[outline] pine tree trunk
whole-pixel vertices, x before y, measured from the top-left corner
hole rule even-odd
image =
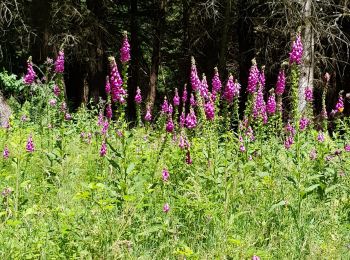
[[[136,92],[137,86],[139,86],[139,72],[140,66],[141,52],[139,40],[138,26],[137,13],[138,9],[137,4],[138,6],[138,0],[130,0],[130,37],[131,53],[130,70],[128,86],[128,116],[130,120],[134,120],[136,117],[136,109],[134,99]]]
[[[162,39],[163,30],[165,22],[165,4],[166,0],[159,0],[158,9],[155,25],[155,32],[153,42],[153,46],[151,66],[149,86],[148,92],[148,96],[147,100],[152,108],[153,108],[155,100],[156,94],[156,89],[158,77],[160,59],[161,37]]]
[[[299,100],[298,105],[298,109],[301,113],[306,107],[305,94],[305,90],[308,86],[313,90],[314,72],[314,36],[312,27],[311,23],[312,9],[312,0],[303,0],[303,10],[305,25],[305,27],[302,33],[302,40],[304,47],[303,62],[301,67],[301,71],[299,83],[298,98]]]
[[[231,0],[226,0],[225,14],[223,27],[222,31],[221,42],[220,50],[219,63],[219,70],[224,74],[222,75],[226,76],[226,67],[228,40],[228,31],[230,18],[231,10]]]

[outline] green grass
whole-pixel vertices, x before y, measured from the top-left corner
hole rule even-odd
[[[327,135],[324,143],[317,142],[317,132],[310,130],[297,134],[296,143],[287,151],[281,139],[267,129],[246,147],[247,153],[240,153],[238,139],[233,132],[221,132],[213,125],[209,127],[207,123],[194,132],[187,132],[190,140],[193,164],[189,165],[185,163],[186,151],[180,149],[170,134],[166,134],[163,127],[126,129],[117,124],[109,126],[107,157],[100,157],[99,152],[102,138],[96,125],[96,118],[84,109],[74,116],[75,122],[63,122],[50,129],[30,121],[23,123],[18,119],[12,119],[10,130],[0,129],[0,145],[7,144],[10,151],[10,159],[0,159],[0,190],[10,187],[13,193],[0,197],[0,259],[221,259],[250,259],[254,254],[264,259],[350,259],[349,249],[350,241],[349,154],[343,150],[344,140],[340,137],[331,138]],[[32,132],[35,145],[35,153],[29,153],[25,151],[26,139]],[[90,144],[79,136],[81,131],[94,133]],[[170,173],[169,182],[162,182],[162,168],[167,168]],[[327,155],[334,153],[337,148],[343,151],[340,156],[334,156],[330,161],[324,160]],[[311,161],[309,154],[314,147],[317,151],[317,158]],[[164,213],[162,209],[165,202],[170,204],[170,212]],[[114,130],[122,130],[123,137],[118,136]]]

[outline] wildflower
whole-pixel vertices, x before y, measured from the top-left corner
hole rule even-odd
[[[311,160],[315,160],[317,157],[317,153],[316,149],[313,148],[310,152],[309,156]]]
[[[260,260],[260,257],[255,255],[253,255],[252,258],[252,260]]]
[[[210,97],[210,99],[204,106],[205,113],[207,120],[211,120],[210,121],[214,119],[215,114],[215,110],[214,105],[211,99]]]
[[[163,207],[163,211],[164,213],[168,213],[170,209],[170,207],[168,203],[165,203]]]
[[[63,101],[60,108],[62,112],[65,112],[67,109],[67,104],[64,102]]]
[[[121,77],[116,63],[114,57],[109,57],[110,65],[111,70],[109,79],[110,81],[111,91],[111,95],[113,102],[119,102],[123,104],[125,102],[125,98],[127,94],[125,89],[122,86],[123,82]]]
[[[97,124],[99,126],[103,125],[103,114],[101,113],[99,113]]]
[[[216,98],[216,94],[220,92],[222,85],[221,81],[220,80],[218,70],[216,66],[214,69],[214,75],[212,79],[212,96],[214,101]]]
[[[208,94],[209,90],[208,91],[208,86],[205,74],[203,74],[202,81],[199,89],[200,93],[200,95],[204,98],[208,98]]]
[[[103,157],[106,155],[107,151],[107,147],[105,141],[103,141],[100,149],[100,156]]]
[[[169,103],[168,110],[168,115],[172,115],[173,113],[173,106],[170,104]]]
[[[27,72],[23,79],[23,81],[25,84],[30,85],[34,82],[36,75],[35,70],[34,72],[32,61],[30,56],[27,62]]]
[[[197,123],[197,119],[194,111],[193,108],[191,108],[189,114],[187,114],[185,122],[188,129],[192,129],[196,127]]]
[[[90,132],[87,134],[88,141],[89,145],[91,143],[92,135]]]
[[[254,93],[256,90],[257,85],[259,81],[259,76],[260,74],[258,69],[257,64],[255,59],[252,60],[252,65],[249,72],[248,82],[247,91],[249,93]]]
[[[193,108],[194,107],[198,104],[197,103],[193,94],[194,93],[191,93],[190,100],[190,104]]]
[[[251,126],[249,126],[246,131],[245,134],[250,140],[252,143],[255,139],[255,138],[253,130]]]
[[[174,124],[171,117],[169,117],[167,122],[166,125],[166,131],[170,133],[172,133],[174,129]]]
[[[112,107],[110,103],[108,103],[106,107],[106,117],[109,119],[113,118],[112,117]]]
[[[105,120],[103,124],[102,131],[101,129],[101,134],[104,135],[108,132],[109,124],[108,120]]]
[[[286,80],[285,73],[283,69],[282,68],[279,72],[276,85],[276,89],[275,91],[277,95],[281,95],[283,94],[285,90]]]
[[[65,113],[64,118],[64,119],[68,121],[72,119],[72,117],[69,113]]]
[[[105,90],[106,95],[108,96],[111,92],[111,85],[109,81],[109,77],[107,75],[106,79]]]
[[[116,132],[119,137],[123,137],[124,135],[122,131],[121,130],[117,130]]]
[[[150,105],[147,105],[146,114],[144,118],[144,120],[150,122],[152,119],[152,117]]]
[[[309,122],[309,119],[305,117],[302,117],[299,122],[299,127],[300,131],[306,130],[304,129],[308,126]]]
[[[245,146],[243,145],[245,144],[240,144],[239,150],[242,152],[245,152],[246,150]]]
[[[276,112],[276,102],[275,95],[272,88],[270,91],[270,95],[267,102],[266,106],[266,110],[268,114],[272,115],[273,114]]]
[[[5,197],[11,194],[12,192],[11,188],[8,187],[4,189],[1,193],[2,196]]]
[[[169,106],[167,100],[167,99],[168,98],[164,97],[164,101],[161,108],[161,112],[164,114],[167,114],[169,111]]]
[[[263,121],[263,123],[266,123],[267,121],[266,106],[263,95],[263,88],[260,84],[258,90],[258,91],[255,97],[255,101],[253,107],[253,116],[255,119],[261,117]]]
[[[32,135],[30,135],[27,140],[26,149],[26,151],[30,153],[34,152],[35,148],[32,137]]]
[[[223,94],[223,98],[229,103],[231,103],[232,102],[235,95],[235,88],[233,76],[230,74]]]
[[[317,139],[319,142],[324,142],[324,135],[322,131],[321,130],[318,134]]]
[[[313,92],[311,88],[309,87],[308,86],[305,90],[305,100],[308,102],[312,102],[313,100]]]
[[[195,60],[193,56],[191,59],[191,74],[190,79],[193,92],[194,91],[200,90],[201,86],[201,83],[198,76],[197,69],[195,62]]]
[[[284,143],[285,147],[287,150],[290,149],[291,146],[294,142],[294,137],[292,136],[288,136],[285,141]]]
[[[193,162],[191,158],[190,152],[189,148],[186,153],[186,159],[185,160],[187,164],[192,164]]]
[[[344,149],[346,152],[350,152],[350,144],[345,144]]]
[[[173,98],[173,103],[174,107],[179,106],[180,104],[180,98],[178,94],[178,90],[179,89],[175,88],[175,94]]]
[[[64,53],[62,49],[60,52],[59,50],[59,54],[55,62],[55,72],[58,73],[63,73],[64,71]]]
[[[339,98],[337,102],[336,107],[335,107],[338,112],[342,113],[344,109],[344,105],[342,93],[343,92],[342,90],[339,94]]]
[[[24,122],[28,121],[28,119],[26,115],[22,115],[21,117],[21,121]]]
[[[184,110],[183,110],[180,116],[179,120],[179,124],[181,128],[184,127],[186,118]]]
[[[124,36],[122,46],[120,50],[120,59],[122,63],[128,63],[126,62],[130,61],[130,45],[128,41],[127,34],[127,33],[125,30],[123,34]]]
[[[140,104],[142,101],[141,91],[139,87],[137,87],[136,94],[134,99],[136,104]]]
[[[164,182],[167,182],[170,176],[169,171],[168,170],[164,168],[162,172],[162,177]]]
[[[52,99],[49,101],[49,105],[52,107],[56,106],[57,101],[55,100],[57,99]]]
[[[296,133],[296,131],[294,127],[293,128],[293,124],[292,126],[289,121],[288,122],[285,128],[286,132],[290,134],[292,136],[294,136]]]
[[[303,53],[303,45],[302,43],[300,34],[298,34],[295,41],[293,42],[292,47],[292,51],[289,53],[290,57],[290,64],[292,64],[294,63],[298,65],[301,64],[301,61]]]
[[[186,137],[182,137],[184,136],[181,134],[179,140],[179,146],[181,149],[185,149],[183,148],[189,147],[188,141],[184,138]]]
[[[6,146],[8,145],[6,145],[3,151],[3,157],[4,159],[8,159],[9,157],[9,153],[10,155],[8,147]]]
[[[84,133],[86,132],[81,132],[80,137],[82,139],[84,139],[86,134]]]
[[[184,87],[183,91],[182,98],[183,105],[185,105],[187,101],[187,84],[185,84]]]
[[[61,91],[58,85],[55,84],[53,88],[53,92],[56,97],[58,97],[60,95]]]

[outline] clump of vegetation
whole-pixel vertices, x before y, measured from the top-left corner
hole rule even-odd
[[[315,120],[313,109],[313,91],[307,87],[304,94],[305,107],[300,110],[297,84],[303,51],[302,41],[299,34],[290,54],[290,64],[279,71],[275,90],[266,90],[264,70],[254,60],[250,70],[247,89],[248,97],[243,117],[239,115],[241,86],[232,74],[224,84],[216,68],[210,86],[205,75],[200,79],[194,58],[192,62],[190,82],[192,90],[185,87],[181,97],[176,89],[173,98],[165,98],[159,113],[152,111],[152,104],[145,102],[140,89],[127,94],[126,87],[130,47],[125,33],[119,66],[114,56],[110,58],[110,71],[105,87],[107,99],[89,109],[83,107],[72,114],[66,104],[64,81],[64,50],[60,51],[56,61],[48,60],[45,72],[38,71],[29,58],[27,72],[22,80],[27,94],[27,101],[19,105],[0,132],[0,144],[3,149],[0,172],[0,234],[0,258],[31,259],[44,258],[127,258],[162,259],[166,258],[193,259],[211,258],[228,259],[250,259],[337,258],[349,255],[349,218],[350,214],[349,181],[350,158],[349,120],[342,116],[345,101],[341,92],[335,109],[329,113],[324,109],[320,120]],[[130,126],[124,116],[127,95],[134,95],[138,114],[135,128]],[[335,125],[332,137],[327,130],[327,121]],[[330,78],[327,74],[323,83],[325,92]]]

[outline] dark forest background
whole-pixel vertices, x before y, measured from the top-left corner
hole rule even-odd
[[[211,81],[214,66],[218,67],[222,80],[225,80],[229,72],[239,79],[245,89],[252,58],[256,57],[259,66],[266,65],[267,89],[274,87],[279,69],[282,63],[288,59],[291,43],[297,31],[301,31],[307,53],[308,69],[313,71],[309,84],[313,86],[316,98],[321,94],[322,76],[326,71],[330,73],[332,78],[327,100],[332,107],[335,103],[340,89],[350,92],[349,42],[350,36],[350,0],[272,0],[266,1],[254,0],[15,0],[0,0],[0,68],[20,75],[26,72],[26,59],[31,55],[35,64],[43,64],[47,57],[55,58],[60,48],[65,48],[66,66],[65,78],[68,98],[72,108],[76,108],[81,104],[91,99],[97,102],[99,96],[104,96],[105,77],[108,73],[108,55],[119,56],[123,30],[127,30],[131,47],[131,58],[128,87],[129,99],[128,111],[131,118],[134,114],[133,99],[137,85],[141,88],[143,95],[157,104],[161,102],[164,94],[171,96],[175,87],[182,91],[183,85],[189,80],[190,64],[190,57],[195,56],[199,72],[205,73]]]

